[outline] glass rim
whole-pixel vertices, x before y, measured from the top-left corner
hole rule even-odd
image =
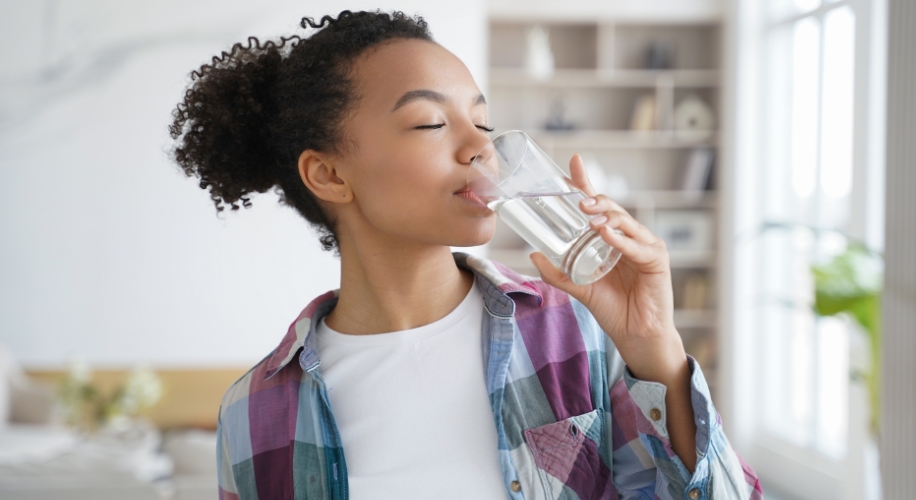
[[[480,157],[480,153],[487,149],[490,145],[494,145],[494,155],[496,151],[495,145],[497,141],[507,136],[520,134],[525,140],[525,151],[520,155],[516,165],[514,165],[509,174],[500,179],[498,175],[496,176],[498,182],[494,183],[494,187],[499,188],[504,185],[506,181],[511,178],[522,165],[522,160],[528,153],[533,142],[530,136],[522,130],[516,129],[511,129],[503,132],[494,137],[480,150],[471,163],[471,169],[469,169],[468,176],[470,176],[470,171],[475,168],[473,164],[477,163]]]

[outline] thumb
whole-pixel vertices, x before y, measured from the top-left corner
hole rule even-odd
[[[544,282],[561,290],[577,298],[581,295],[581,290],[582,286],[576,284],[564,273],[559,269],[541,252],[534,252],[529,255],[530,259],[539,271]]]

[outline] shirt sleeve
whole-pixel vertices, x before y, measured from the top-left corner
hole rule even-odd
[[[217,468],[219,500],[239,500],[240,498],[236,485],[231,463],[227,438],[222,423],[222,409],[220,409],[220,417],[218,418],[216,455],[217,461]]]
[[[640,498],[711,500],[731,499],[750,500],[763,500],[763,493],[755,472],[734,452],[724,432],[721,419],[712,402],[707,382],[696,360],[688,355],[688,362],[691,372],[691,399],[697,428],[696,441],[697,463],[692,476],[671,446],[666,422],[665,387],[662,383],[643,381],[635,378],[628,368],[623,369],[623,375],[611,388],[611,413],[613,436],[613,481],[621,499]]]

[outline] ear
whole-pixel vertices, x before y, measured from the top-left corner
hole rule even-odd
[[[335,203],[347,203],[353,200],[353,193],[345,180],[339,177],[329,156],[313,150],[305,150],[300,155],[298,162],[298,169],[303,182],[315,196],[324,201]]]

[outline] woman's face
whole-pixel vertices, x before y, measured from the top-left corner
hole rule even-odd
[[[452,246],[475,246],[489,241],[495,229],[495,214],[460,192],[466,187],[467,172],[472,159],[489,141],[486,103],[466,66],[450,52],[437,44],[420,40],[395,40],[372,49],[357,61],[353,75],[359,99],[355,110],[344,123],[344,135],[353,145],[335,163],[338,175],[348,183],[353,194],[353,202],[337,206],[338,232],[346,238],[346,232],[373,232],[376,236],[396,242]]]

